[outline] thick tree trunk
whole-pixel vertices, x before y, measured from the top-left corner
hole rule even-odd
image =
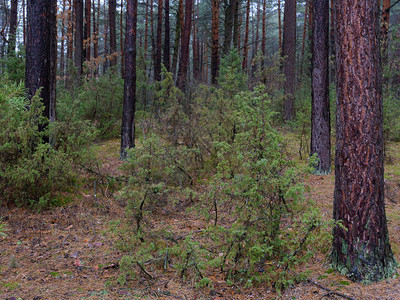
[[[185,0],[185,21],[183,29],[182,39],[181,46],[181,52],[177,80],[177,86],[180,90],[185,91],[187,73],[189,58],[189,47],[191,27],[192,12],[193,4],[193,0]]]
[[[133,148],[135,145],[135,125],[134,121],[136,98],[136,48],[137,14],[137,0],[127,0],[126,27],[125,33],[126,35],[126,61],[125,68],[124,91],[124,96],[123,111],[121,131],[121,152],[120,150],[121,159],[125,159],[127,154],[127,149]]]
[[[250,8],[250,0],[247,0],[246,19],[245,32],[245,36],[243,48],[244,48],[242,65],[242,69],[245,70],[246,70],[247,66],[248,52],[248,48],[249,30],[249,26]]]
[[[293,120],[295,116],[295,110],[294,106],[295,98],[295,68],[296,46],[296,0],[286,0],[284,7],[284,17],[283,40],[283,47],[282,52],[284,59],[284,73],[285,77],[284,88],[285,99],[284,108],[284,120],[289,121]]]
[[[117,62],[117,57],[116,34],[116,0],[109,0],[109,26],[110,34],[109,32],[110,42],[110,67],[116,66]]]
[[[33,97],[38,89],[42,88],[40,95],[45,107],[43,114],[51,121],[55,121],[55,86],[56,56],[57,52],[56,43],[56,0],[34,0],[28,1],[27,10],[27,34],[26,57],[25,85],[29,99]],[[41,130],[45,128],[38,128]],[[48,137],[44,140],[48,140]]]
[[[335,1],[336,35],[337,67],[337,133],[335,171],[334,220],[342,222],[343,226],[336,226],[333,231],[332,264],[343,273],[348,275],[352,280],[366,282],[377,281],[391,276],[396,270],[396,263],[390,247],[385,213],[384,196],[383,137],[383,117],[379,41],[379,1],[371,0],[348,0],[344,1]]]
[[[163,59],[164,65],[167,71],[169,72],[171,68],[170,65],[170,23],[169,12],[170,14],[169,0],[165,0],[165,25],[164,44]]]
[[[212,31],[211,54],[211,81],[212,85],[217,83],[217,79],[219,67],[219,0],[211,0],[212,10]]]
[[[157,30],[156,51],[155,55],[154,72],[154,80],[157,81],[161,81],[161,69],[162,49],[162,29],[163,11],[162,13],[163,7],[163,0],[158,0],[158,15]]]
[[[10,19],[9,41],[8,48],[8,54],[11,56],[15,56],[16,40],[16,35],[18,16],[18,0],[11,0]]]
[[[314,1],[313,12],[312,44],[311,48],[312,54],[312,104],[311,127],[311,156],[316,152],[318,159],[318,163],[315,171],[320,174],[328,174],[331,170],[331,150],[330,127],[329,85],[329,0]]]
[[[82,76],[82,72],[83,52],[83,0],[74,0],[75,10],[75,50],[74,61],[75,67],[77,71],[77,80],[80,81],[80,77]]]

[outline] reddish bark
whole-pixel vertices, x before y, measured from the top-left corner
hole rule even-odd
[[[389,23],[390,15],[391,1],[389,0],[383,0],[382,10],[381,27],[381,39],[382,57],[383,63],[386,64],[388,60],[388,43]]]
[[[379,32],[379,1],[371,0],[348,0],[346,1],[335,1],[334,7],[336,20],[335,31],[336,37],[337,93],[336,152],[335,169],[334,220],[342,222],[342,226],[335,226],[333,232],[332,264],[355,281],[377,281],[391,276],[396,270],[396,263],[390,247],[385,213],[384,194],[383,141],[383,114],[380,61]]]

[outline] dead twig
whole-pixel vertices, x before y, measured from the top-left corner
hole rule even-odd
[[[139,266],[139,267],[143,273],[149,277],[150,279],[154,279],[154,276],[153,276],[149,273],[148,272],[139,262],[136,262],[137,266]]]
[[[308,282],[315,285],[328,292],[328,293],[324,295],[336,295],[341,297],[345,299],[351,300],[355,300],[355,298],[349,296],[341,293],[339,292],[337,292],[325,287],[318,283],[313,281],[314,280],[308,279],[307,278],[307,282]]]

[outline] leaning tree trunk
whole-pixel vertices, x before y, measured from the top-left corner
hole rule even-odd
[[[125,68],[124,91],[123,113],[121,131],[121,149],[120,151],[121,159],[125,159],[127,155],[127,149],[133,148],[135,145],[135,126],[134,121],[136,98],[136,50],[137,4],[137,0],[127,0],[127,4],[125,39],[126,44],[125,47]]]
[[[283,38],[283,47],[282,52],[284,59],[284,73],[285,77],[284,86],[285,101],[284,106],[284,117],[285,121],[290,121],[294,119],[295,115],[295,110],[294,106],[295,98],[295,66],[296,44],[296,0],[286,0],[284,7],[284,15]]]
[[[337,95],[337,137],[336,146],[334,208],[334,220],[342,222],[342,226],[336,226],[333,231],[332,263],[341,273],[346,274],[353,280],[366,282],[377,281],[391,276],[396,270],[396,263],[390,247],[385,213],[384,194],[383,139],[383,120],[379,36],[379,1],[371,0],[348,0],[344,1],[336,1],[334,6],[336,22],[335,31],[336,35]]]
[[[43,114],[51,121],[55,121],[55,85],[56,55],[57,51],[56,44],[56,0],[38,0],[34,1],[28,1],[27,10],[27,34],[26,57],[25,85],[29,99],[33,97],[38,89],[42,88],[40,95],[45,108]],[[45,140],[48,140],[48,136]]]
[[[311,155],[317,154],[318,162],[315,170],[317,173],[328,174],[331,170],[331,151],[330,128],[329,86],[329,0],[314,1],[313,11],[312,45],[311,49],[312,55],[312,105],[311,128]]]

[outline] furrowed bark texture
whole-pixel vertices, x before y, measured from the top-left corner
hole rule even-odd
[[[295,66],[296,44],[296,0],[286,0],[284,6],[284,15],[283,38],[283,45],[282,52],[284,59],[284,73],[285,77],[284,88],[285,97],[284,110],[284,117],[285,121],[291,121],[295,116],[294,104],[295,98]]]
[[[330,173],[331,167],[330,115],[329,98],[329,8],[329,0],[314,1],[313,9],[314,11],[312,41],[312,105],[311,128],[311,156],[316,152],[318,159],[318,164],[315,171],[318,173],[326,174]]]
[[[348,0],[344,1],[335,1],[334,7],[336,24],[335,29],[336,36],[337,72],[337,134],[335,167],[334,220],[341,221],[346,230],[336,225],[333,231],[332,263],[341,272],[348,275],[352,280],[366,282],[377,281],[390,276],[396,270],[396,263],[390,247],[385,214],[384,197],[383,138],[382,94],[381,87],[379,33],[379,1],[371,0]]]
[[[55,80],[56,48],[55,36],[56,28],[56,0],[33,0],[28,2],[27,7],[27,34],[26,57],[25,85],[29,98],[32,98],[38,89],[42,88],[40,96],[45,107],[44,114],[51,121],[55,121]]]
[[[136,98],[136,44],[137,10],[137,0],[127,0],[126,5],[126,27],[125,34],[126,38],[125,53],[125,68],[124,91],[124,96],[123,111],[121,131],[121,159],[125,159],[127,154],[127,149],[135,147],[135,125],[134,121]]]

